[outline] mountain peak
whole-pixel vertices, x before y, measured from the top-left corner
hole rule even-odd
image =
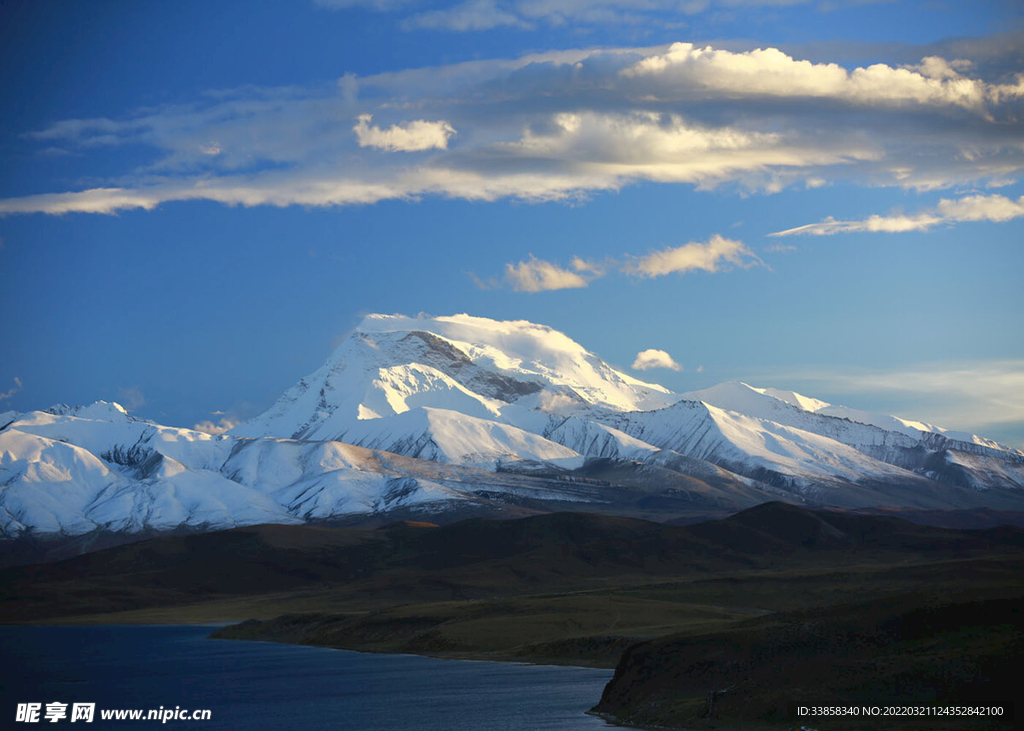
[[[625,411],[647,410],[665,407],[679,398],[661,385],[644,382],[612,367],[568,336],[552,328],[523,320],[503,321],[462,314],[441,317],[369,314],[321,367],[284,394],[269,411],[232,431],[234,435],[334,439],[363,430],[365,421],[395,416],[420,407],[451,410],[516,426],[548,413],[572,414],[592,408]]]
[[[81,418],[114,421],[124,421],[132,418],[124,407],[118,403],[99,400],[92,404],[71,406],[64,404],[57,404],[45,410],[47,413],[57,416],[71,416]]]
[[[565,359],[594,356],[565,334],[548,326],[521,320],[504,321],[464,314],[434,317],[422,313],[416,316],[373,314],[366,316],[356,329],[357,333],[368,334],[426,332],[443,338],[457,345],[470,346],[460,348],[474,359],[472,351],[478,356],[490,360],[496,368],[515,367],[515,361],[553,366],[552,359]],[[664,391],[662,387],[651,384],[644,384]]]
[[[829,403],[788,390],[756,387],[741,381],[735,380],[721,383],[705,389],[684,394],[689,399],[704,401],[713,405],[736,411],[742,411],[752,403],[768,398],[783,402],[805,411],[815,413],[831,406]]]

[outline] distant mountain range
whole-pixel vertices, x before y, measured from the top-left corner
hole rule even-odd
[[[1024,509],[1024,453],[976,435],[950,431],[924,423],[854,410],[790,392],[733,382],[682,395],[618,371],[559,331],[524,321],[502,322],[465,315],[438,318],[371,315],[340,345],[323,366],[291,387],[268,411],[221,436],[155,424],[132,416],[115,403],[0,414],[0,535],[8,539],[155,533],[174,530],[211,530],[243,525],[428,516],[447,521],[468,515],[520,515],[572,509],[666,519],[721,515],[771,500],[855,508],[881,506],[933,510],[964,508]]]

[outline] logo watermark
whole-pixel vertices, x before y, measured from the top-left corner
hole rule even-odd
[[[39,723],[43,722],[56,723],[62,721],[92,723],[97,717],[96,703],[66,703],[55,701],[47,703],[21,703],[17,704],[15,721],[19,723]],[[213,713],[208,709],[182,709],[179,705],[169,709],[161,706],[157,709],[100,709],[97,714],[101,720],[144,721],[158,721],[163,724],[169,721],[202,721],[211,719]]]

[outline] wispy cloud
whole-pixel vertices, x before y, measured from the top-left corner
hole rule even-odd
[[[655,368],[665,368],[677,371],[682,371],[682,366],[678,363],[665,351],[657,349],[648,349],[639,352],[636,357],[631,367],[636,370],[649,370]]]
[[[314,4],[325,8],[336,9],[364,8],[384,12],[394,10],[399,8],[417,4],[417,0],[313,0]]]
[[[787,382],[812,394],[821,394],[823,390],[852,397],[847,405],[859,408],[865,397],[876,403],[888,403],[885,408],[898,416],[926,421],[943,427],[961,430],[971,430],[986,436],[986,428],[1001,429],[1016,425],[1024,432],[1024,359],[997,359],[928,363],[887,370],[840,371],[830,370],[764,375],[765,382]]]
[[[712,188],[728,185],[743,193],[825,185],[835,181],[926,190],[957,184],[986,184],[1015,179],[1024,169],[1023,116],[1024,77],[982,79],[965,59],[930,57],[909,65],[877,64],[849,69],[836,63],[813,63],[771,48],[740,51],[683,44],[657,47],[565,50],[360,76],[347,73],[334,84],[315,87],[241,88],[205,94],[189,102],[88,119],[64,119],[40,130],[25,130],[20,142],[41,155],[47,150],[84,151],[116,171],[121,147],[153,152],[148,164],[103,177],[94,175],[79,189],[0,199],[0,214],[102,212],[153,208],[170,201],[209,200],[231,205],[324,206],[361,204],[434,195],[482,201],[515,198],[530,201],[574,199],[644,181]],[[627,3],[592,4],[568,1],[536,4],[537,20],[613,9],[626,13]],[[492,5],[527,18],[530,3]],[[372,1],[345,6],[393,7]]]
[[[733,12],[741,8],[748,13],[753,8],[813,4],[824,10],[860,3],[865,0],[465,0],[440,9],[420,10],[423,3],[416,0],[313,0],[317,5],[335,9],[360,8],[400,14],[400,26],[407,30],[425,29],[458,32],[484,31],[502,27],[511,27],[524,30],[553,27],[591,28],[609,25],[628,25],[641,27],[655,23],[663,27],[682,26],[689,17],[711,11]]]
[[[0,401],[6,400],[12,397],[22,390],[23,384],[19,377],[13,377],[14,387],[5,392],[0,393]]]
[[[571,262],[571,266],[575,271],[595,277],[603,277],[607,273],[609,266],[613,266],[615,262],[600,262],[583,258],[579,256],[574,256]]]
[[[138,386],[131,386],[127,387],[122,387],[118,389],[117,401],[129,411],[137,410],[146,404],[146,400],[141,390]]]
[[[668,274],[699,270],[714,272],[729,264],[746,268],[750,266],[761,264],[761,260],[740,241],[726,238],[716,234],[705,243],[691,242],[678,247],[670,248],[648,254],[627,268],[631,273],[646,277],[656,277]]]
[[[451,8],[429,11],[415,14],[403,20],[402,27],[406,29],[440,29],[452,31],[476,31],[487,30],[499,27],[511,27],[528,28],[532,25],[519,14],[504,9],[502,4],[492,0],[469,0]]]
[[[769,234],[775,237],[798,235],[831,235],[839,233],[864,232],[882,232],[893,233],[919,231],[926,231],[938,225],[950,225],[961,222],[979,221],[1004,222],[1024,216],[1024,196],[1014,200],[1001,195],[971,195],[956,199],[942,199],[935,208],[912,214],[873,215],[866,219],[854,221],[841,221],[830,218],[823,221]]]

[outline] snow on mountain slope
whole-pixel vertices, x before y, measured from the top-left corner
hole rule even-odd
[[[87,407],[68,407],[62,404],[45,411],[37,411],[19,415],[8,427],[22,432],[77,445],[113,463],[123,463],[131,450],[151,449],[163,455],[198,468],[217,470],[227,457],[232,445],[229,441],[194,430],[163,426],[130,416],[119,404],[100,401]]]
[[[957,482],[976,489],[988,489],[995,485],[1011,485],[1024,486],[1024,462],[990,459],[979,455],[958,451],[948,450],[940,453],[945,466],[925,472],[931,477],[941,478],[944,473],[954,472],[959,478]]]
[[[369,315],[321,368],[284,394],[269,411],[232,431],[238,435],[341,440],[428,459],[495,467],[520,450],[525,461],[544,461],[571,469],[574,456],[552,449],[552,441],[580,456],[646,461],[662,448],[718,464],[748,477],[767,473],[802,484],[814,479],[853,482],[886,480],[919,481],[925,472],[960,485],[1024,486],[998,465],[968,479],[963,468],[936,468],[932,454],[947,448],[966,449],[979,456],[1014,459],[1013,453],[979,437],[952,442],[936,430],[921,431],[918,424],[875,415],[854,419],[848,410],[794,392],[727,383],[686,396],[715,406],[694,418],[675,393],[618,372],[566,336],[546,327],[522,321],[502,322],[463,315],[445,317]],[[507,428],[512,426],[543,439],[529,438]]]
[[[287,391],[267,412],[233,429],[232,436],[337,440],[425,459],[493,468],[513,462],[542,462],[568,470],[581,466],[584,456],[618,454],[638,456],[655,450],[624,442],[625,435],[612,436],[605,426],[576,422],[574,435],[567,424],[549,439],[547,413],[557,413],[561,419],[597,408],[617,411],[664,407],[678,399],[671,391],[618,372],[559,331],[522,321],[504,322],[464,315],[439,318],[369,315],[320,368]],[[590,431],[591,437],[579,453],[582,431]]]
[[[208,529],[217,529],[265,523],[296,523],[301,522],[270,497],[226,478],[218,472],[200,469],[190,469],[169,457],[160,457],[158,467],[140,479],[125,479],[123,483],[101,495],[85,511],[84,516],[97,527],[113,531],[133,533],[145,530],[169,530],[184,526]]]
[[[73,445],[24,433],[8,428],[0,432],[0,508],[0,531],[6,536],[17,535],[28,526],[45,533],[67,532],[72,533],[87,532],[95,527],[84,515],[87,507],[98,495],[122,482],[120,476],[101,460],[86,450]]]
[[[449,489],[398,470],[382,469],[367,450],[324,442],[293,442],[215,437],[197,431],[160,426],[128,416],[119,405],[101,402],[85,408],[56,407],[50,411],[18,415],[0,431],[0,534],[11,538],[27,531],[76,535],[99,529],[129,533],[183,527],[214,529],[262,523],[296,523],[312,517],[368,512],[381,508],[464,498]]]
[[[610,426],[576,416],[563,418],[552,417],[552,424],[543,432],[547,438],[590,458],[606,458],[619,460],[646,461],[660,450],[656,447]]]
[[[825,436],[774,422],[722,409],[703,402],[684,400],[664,409],[650,412],[607,413],[598,417],[602,422],[649,444],[720,465],[740,474],[763,479],[766,472],[791,478],[795,487],[821,481],[857,483],[866,479],[883,480],[918,481],[919,477],[908,471],[875,459],[852,447]]]
[[[583,465],[584,458],[575,451],[543,437],[516,427],[490,420],[477,418],[446,409],[419,408],[385,419],[361,420],[338,436],[339,440],[366,447],[439,462],[450,462],[490,469],[519,462],[545,463],[565,469],[575,469]]]
[[[817,411],[822,414],[873,425],[889,430],[902,432],[918,438],[927,439],[931,435],[938,435],[953,442],[976,445],[983,448],[1024,457],[1024,451],[1001,444],[995,441],[972,433],[952,430],[919,421],[905,419],[894,416],[863,411],[843,406],[829,405]],[[960,445],[954,448],[965,448]]]
[[[260,523],[288,523],[405,508],[435,507],[475,500],[474,491],[481,488],[542,499],[579,500],[579,496],[548,489],[527,489],[509,478],[459,466],[451,467],[337,442],[220,436],[162,426],[128,416],[118,405],[101,403],[83,408],[56,407],[50,411],[16,414],[0,431],[0,536],[11,538],[26,533],[78,535],[98,529],[132,533],[180,528],[217,529]],[[537,462],[573,468],[582,465],[584,459],[571,449],[515,427],[439,409],[415,408],[391,418],[357,422],[370,428],[361,437],[368,442],[389,442],[427,435],[418,450],[440,462],[479,463],[493,472],[497,464]]]
[[[308,520],[348,514],[367,513],[399,507],[464,499],[464,495],[435,481],[384,467],[372,451],[339,442],[302,442],[290,440],[260,439],[240,442],[222,468],[223,473],[243,485],[265,492],[292,515]]]
[[[734,381],[719,384],[710,388],[683,394],[683,398],[701,401],[729,410],[785,423],[803,428],[814,428],[810,425],[828,423],[804,419],[801,423],[791,423],[801,419],[797,412],[785,407],[793,407],[800,412],[828,416],[877,427],[886,431],[903,434],[917,440],[936,434],[963,445],[950,445],[954,448],[967,449],[966,445],[975,445],[990,450],[992,456],[1002,457],[1001,452],[1013,455],[1024,456],[1024,452],[974,434],[950,430],[921,422],[834,405],[790,391],[771,388],[757,388],[741,382]],[[859,443],[868,444],[873,442],[851,442],[844,439],[846,443]]]
[[[832,406],[826,402],[791,391],[771,388],[757,389],[740,382],[730,382],[726,384],[722,384],[707,390],[709,391],[733,384],[737,384],[793,405],[805,411],[817,412]]]
[[[115,531],[137,532],[147,529],[164,530],[184,525],[213,528],[268,522],[297,522],[265,495],[228,480],[217,472],[186,466],[149,448],[125,449],[121,452],[124,464],[102,459],[84,447],[17,429],[17,422],[0,433],[0,534],[11,537],[30,529],[42,533],[82,534],[99,528]],[[77,432],[84,434],[83,424],[77,424]],[[102,421],[82,418],[82,422]]]
[[[428,332],[445,339],[465,354],[471,362],[488,371],[508,374],[528,382],[537,382],[572,389],[588,404],[619,410],[632,410],[656,408],[670,404],[676,400],[675,394],[659,385],[647,383],[616,370],[564,334],[546,326],[523,321],[499,321],[462,314],[449,317],[432,318],[423,316],[412,318],[396,315],[369,315],[356,330],[368,333]]]
[[[872,425],[826,415],[802,408],[793,403],[765,393],[766,389],[756,389],[740,382],[726,382],[705,390],[688,393],[686,397],[727,411],[748,416],[814,433],[859,449],[870,448],[874,451],[887,448],[898,449],[910,449],[919,446],[919,440],[907,434],[888,430]],[[825,402],[793,394],[797,402],[807,405],[821,405]]]

